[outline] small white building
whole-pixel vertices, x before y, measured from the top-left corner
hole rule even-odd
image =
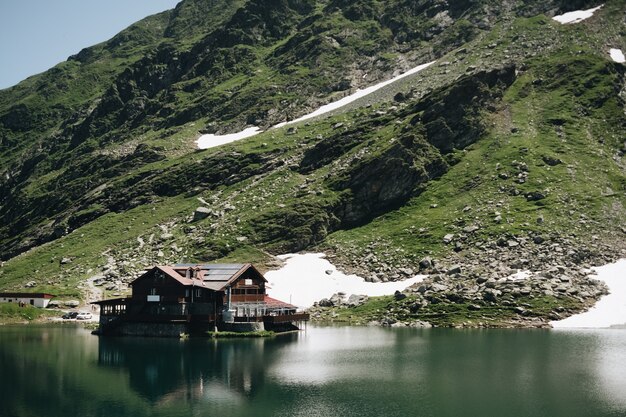
[[[42,308],[46,308],[51,300],[54,296],[50,294],[42,293],[0,293],[0,303],[5,302],[22,303],[28,305],[32,305],[36,307]]]

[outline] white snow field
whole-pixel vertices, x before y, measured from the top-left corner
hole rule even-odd
[[[246,138],[254,136],[261,132],[260,128],[254,126],[237,133],[223,135],[207,134],[203,135],[197,140],[197,144],[199,149],[207,149],[219,146],[225,144],[240,140]]]
[[[621,63],[625,63],[626,59],[623,52],[619,49],[612,48],[609,52],[611,57],[614,62]]]
[[[354,294],[373,296],[392,295],[397,290],[402,291],[411,285],[422,281],[425,276],[420,275],[401,281],[375,283],[367,282],[362,278],[355,275],[346,275],[341,272],[325,258],[324,253],[310,253],[306,254],[288,254],[277,257],[285,261],[284,266],[278,270],[270,271],[265,274],[268,284],[268,294],[272,297],[295,305],[302,308],[306,308],[312,306],[314,302],[329,297],[338,292],[344,292],[347,297]]]
[[[600,299],[593,308],[586,312],[569,317],[563,320],[550,322],[554,328],[604,328],[612,326],[626,325],[626,259],[621,259],[618,262],[593,269],[597,272],[597,279],[605,282],[609,286],[610,294]]]
[[[571,24],[578,23],[591,17],[592,17],[595,12],[604,6],[602,5],[591,9],[574,11],[562,14],[563,15],[554,16],[553,19],[563,24]]]

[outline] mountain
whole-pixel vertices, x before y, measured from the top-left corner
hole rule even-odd
[[[345,271],[358,272],[370,280],[394,280],[423,269],[447,285],[430,305],[457,306],[473,300],[453,285],[506,276],[518,268],[541,272],[547,281],[569,275],[570,294],[538,281],[518,304],[550,306],[536,316],[543,319],[564,303],[571,312],[590,306],[606,290],[590,288],[582,268],[623,256],[626,229],[625,96],[624,65],[611,60],[609,48],[626,49],[623,0],[609,0],[590,18],[576,24],[561,24],[550,17],[567,12],[599,6],[597,1],[291,0],[261,1],[183,0],[176,8],[142,20],[105,42],[83,50],[57,66],[0,93],[0,257],[0,288],[19,289],[25,285],[65,297],[85,297],[84,280],[104,275],[109,294],[122,293],[128,281],[153,262],[255,261],[272,266],[272,254],[311,250],[325,251]],[[431,61],[433,65],[322,117],[279,128],[270,127],[303,116],[322,105]],[[197,149],[195,141],[201,134],[237,132],[253,125],[266,131],[252,138],[205,150]],[[502,300],[486,298],[485,302],[500,306]],[[458,263],[463,270],[448,273]]]

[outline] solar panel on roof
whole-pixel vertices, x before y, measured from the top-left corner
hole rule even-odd
[[[200,264],[202,265],[197,265],[202,269],[209,269],[207,270],[216,269],[237,270],[241,269],[245,264]]]
[[[176,268],[180,268],[197,267],[204,270],[204,269],[208,270],[217,269],[234,270],[238,270],[242,268],[246,264],[176,264],[172,267]]]

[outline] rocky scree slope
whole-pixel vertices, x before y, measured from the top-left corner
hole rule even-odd
[[[425,320],[439,324],[480,323],[493,311],[493,323],[542,323],[555,312],[564,316],[588,307],[605,291],[591,286],[582,268],[617,257],[623,248],[624,190],[624,67],[611,61],[602,50],[625,44],[619,18],[624,2],[607,2],[592,20],[564,27],[539,13],[559,13],[574,5],[540,2],[359,2],[273,2],[269,8],[252,1],[226,7],[220,2],[184,1],[175,10],[146,19],[106,43],[83,51],[53,70],[0,93],[2,129],[2,256],[9,260],[0,270],[3,288],[20,288],[35,276],[34,287],[69,297],[80,296],[77,282],[88,277],[105,286],[109,295],[124,293],[130,280],[150,263],[223,260],[268,262],[268,254],[313,249],[327,250],[344,269],[359,272],[369,280],[395,280],[423,269],[438,286],[410,291],[408,300],[387,300],[371,320]],[[223,132],[250,124],[265,126],[302,115],[317,105],[413,65],[438,58],[437,64],[328,118],[268,132],[240,143],[204,151],[191,148],[197,132]],[[519,293],[500,287],[500,279],[519,269],[539,272]],[[218,10],[208,23],[185,24],[199,19],[202,10]],[[68,85],[53,84],[55,70],[64,72]],[[563,292],[560,283],[559,274],[570,278]]]

